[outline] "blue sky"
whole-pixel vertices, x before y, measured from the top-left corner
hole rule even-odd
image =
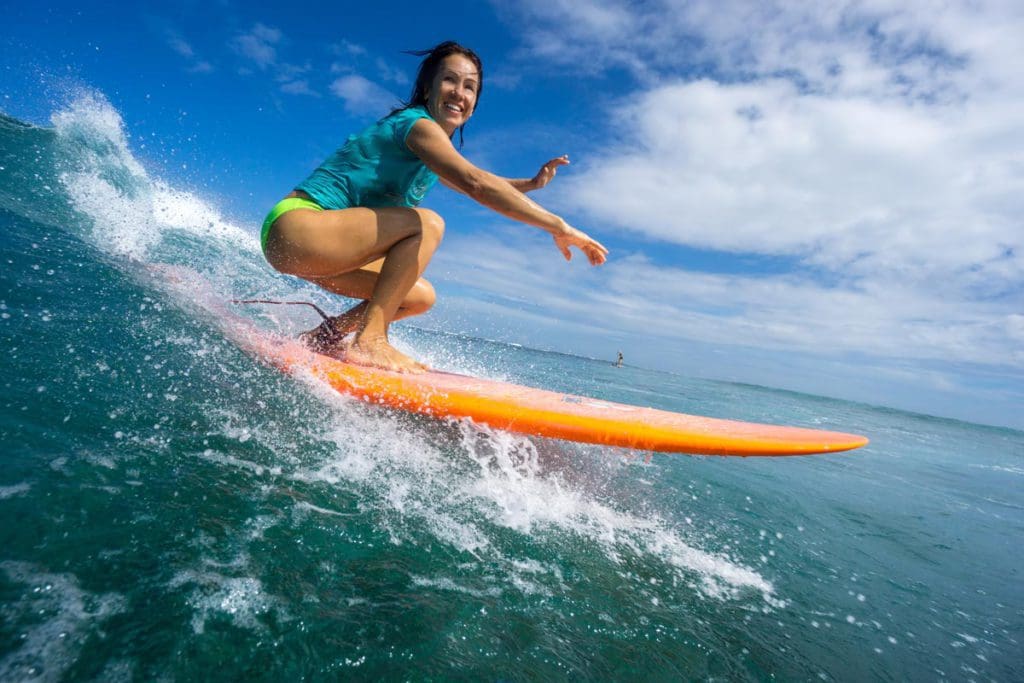
[[[484,91],[462,150],[476,164],[506,176],[526,177],[551,156],[569,154],[573,163],[535,198],[603,241],[612,250],[610,263],[593,270],[579,257],[567,265],[542,232],[510,222],[440,187],[425,202],[448,220],[445,242],[427,273],[443,299],[419,324],[610,360],[622,349],[628,363],[693,375],[794,389],[988,423],[1024,427],[1024,75],[1019,44],[1024,31],[1024,10],[1018,2],[848,2],[828,3],[526,0],[515,3],[304,3],[300,6],[230,2],[127,5],[116,11],[103,3],[8,7],[0,38],[0,110],[42,124],[82,86],[101,92],[121,115],[133,153],[153,175],[199,195],[254,235],[265,211],[349,135],[408,95],[417,60],[401,53],[453,37],[479,51],[485,63]]]

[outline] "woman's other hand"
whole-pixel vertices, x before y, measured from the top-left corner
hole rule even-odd
[[[563,156],[551,159],[542,166],[532,180],[533,189],[540,189],[546,186],[555,176],[559,167],[570,163],[568,155],[561,155]]]

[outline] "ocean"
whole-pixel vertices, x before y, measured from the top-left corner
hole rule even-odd
[[[1024,596],[1020,568],[1024,535],[1024,433],[763,387],[704,380],[404,325],[395,329],[396,345],[443,369],[683,412],[865,434],[872,443],[856,452],[792,458],[743,458],[654,455],[514,435],[382,410],[336,394],[310,378],[285,376],[234,347],[212,316],[163,284],[154,263],[199,270],[220,297],[304,298],[335,310],[339,304],[303,282],[274,273],[260,257],[254,226],[236,225],[199,197],[153,176],[135,155],[119,113],[100,95],[87,93],[56,113],[45,128],[0,118],[0,681],[244,680],[901,680],[1024,680]],[[242,311],[267,329],[292,333],[317,322],[303,307],[253,307]]]

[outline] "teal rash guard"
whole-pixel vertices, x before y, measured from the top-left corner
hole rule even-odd
[[[433,119],[422,105],[399,111],[378,121],[357,134],[349,137],[346,143],[321,164],[310,176],[294,189],[304,192],[323,209],[340,209],[354,207],[416,207],[437,180],[437,176],[406,146],[406,139],[414,124],[421,118]]]

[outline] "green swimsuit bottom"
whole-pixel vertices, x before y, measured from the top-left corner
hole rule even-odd
[[[287,212],[297,209],[310,209],[318,211],[323,211],[322,207],[309,199],[302,197],[288,197],[275,204],[267,216],[262,226],[260,241],[263,253],[266,254],[267,243],[271,229],[275,221]]]

